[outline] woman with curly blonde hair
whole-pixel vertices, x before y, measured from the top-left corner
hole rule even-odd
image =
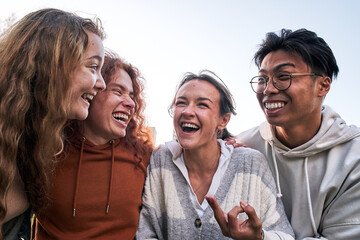
[[[83,121],[75,121],[66,129],[69,140],[66,144],[64,158],[60,160],[55,172],[54,183],[51,196],[53,200],[45,214],[36,215],[34,236],[36,240],[49,239],[134,239],[138,224],[142,193],[146,175],[146,170],[153,147],[151,135],[144,123],[143,79],[137,69],[123,60],[113,53],[108,53],[105,58],[102,74],[107,86],[105,91],[98,94],[92,101],[88,118]]]
[[[68,119],[85,119],[88,114],[88,109],[92,98],[100,91],[104,89],[105,85],[100,72],[104,57],[104,48],[102,42],[104,35],[99,19],[95,21],[83,18],[71,13],[56,9],[42,9],[28,14],[16,23],[7,31],[2,34],[0,40],[0,199],[0,221],[5,238],[10,235],[15,238],[21,224],[16,224],[23,219],[8,220],[23,213],[29,205],[35,213],[42,213],[47,206],[52,173],[58,157],[64,147],[64,127]],[[24,235],[29,236],[29,230]]]

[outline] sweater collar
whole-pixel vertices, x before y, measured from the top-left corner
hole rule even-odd
[[[165,145],[170,151],[172,155],[172,160],[175,160],[179,158],[182,154],[182,148],[180,144],[179,144],[177,140],[173,140],[173,141],[166,142]],[[219,139],[217,140],[220,145],[221,149],[221,154],[220,159],[229,159],[234,149],[235,148],[231,145],[227,145],[224,140]]]

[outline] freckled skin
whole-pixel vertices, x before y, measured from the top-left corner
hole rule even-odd
[[[222,116],[220,116],[220,108],[219,104],[220,98],[220,94],[214,86],[206,81],[194,79],[184,84],[177,92],[173,118],[174,126],[179,142],[184,149],[189,149],[206,148],[209,146],[217,146],[217,129],[223,129],[226,125]],[[201,127],[198,131],[190,133],[183,132],[180,124],[184,122],[189,122]]]

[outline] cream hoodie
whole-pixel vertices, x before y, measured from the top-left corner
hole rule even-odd
[[[311,140],[302,145],[292,149],[285,146],[276,138],[270,125],[266,122],[256,127],[237,135],[237,141],[260,151],[266,156],[276,182],[278,191],[278,197],[282,197],[286,213],[295,233],[297,239],[333,239],[360,240],[360,130],[355,125],[348,126],[342,118],[328,106],[323,106],[322,113],[322,123],[319,131]]]

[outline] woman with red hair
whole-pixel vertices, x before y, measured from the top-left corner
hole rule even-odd
[[[138,70],[115,55],[108,53],[105,58],[102,74],[107,85],[106,90],[98,94],[92,100],[88,118],[83,121],[74,121],[67,127],[67,135],[69,140],[66,146],[64,158],[58,164],[54,177],[54,186],[52,190],[52,202],[46,213],[36,216],[34,239],[133,239],[137,229],[143,187],[146,175],[146,170],[153,147],[150,131],[144,125],[144,118],[142,114],[144,108],[142,79]]]

